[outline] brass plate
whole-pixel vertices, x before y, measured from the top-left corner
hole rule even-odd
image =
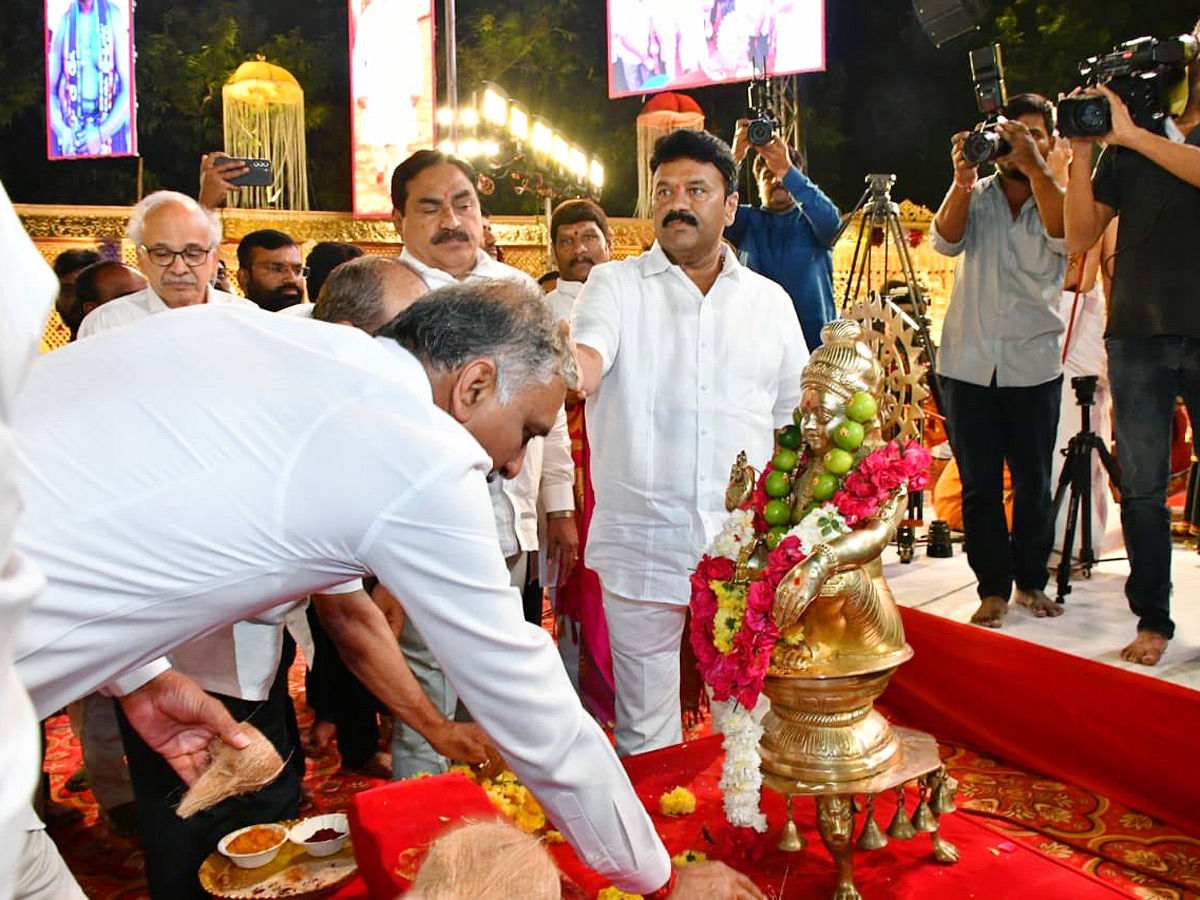
[[[311,898],[322,897],[348,884],[356,876],[357,866],[351,839],[336,855],[319,858],[309,856],[301,847],[288,840],[273,861],[263,866],[251,869],[240,868],[218,852],[212,852],[200,867],[199,879],[203,888],[215,897],[231,900],[265,900]],[[289,828],[300,820],[296,819],[277,823]]]

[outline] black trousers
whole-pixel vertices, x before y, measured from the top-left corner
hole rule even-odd
[[[1043,590],[1048,580],[1047,564],[1053,541],[1051,469],[1061,401],[1061,377],[1032,387],[1000,387],[979,385],[939,376],[947,432],[959,467],[963,488],[963,510],[965,545],[969,563],[978,580],[979,597],[998,596],[1008,599],[1014,583],[1021,590]],[[1003,505],[1003,467],[1007,461],[1013,487],[1013,522],[1010,536]]]
[[[118,719],[126,752],[137,809],[139,833],[144,854],[150,896],[156,900],[208,900],[209,894],[201,888],[198,878],[199,867],[225,833],[243,826],[298,816],[304,763],[300,748],[294,709],[287,691],[287,667],[294,656],[295,645],[286,639],[283,660],[267,700],[260,703],[214,694],[238,721],[250,721],[274,744],[287,763],[281,775],[270,785],[254,793],[233,797],[184,821],[174,813],[186,789],[169,764],[142,740],[118,707]]]
[[[374,696],[361,683],[340,657],[337,647],[323,627],[316,611],[310,603],[307,614],[316,657],[311,663],[306,678],[307,701],[317,719],[333,723],[337,729],[337,744],[344,765],[353,768],[361,768],[379,748],[379,731],[377,717],[380,705]]]

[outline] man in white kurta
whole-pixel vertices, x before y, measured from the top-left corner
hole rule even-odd
[[[720,237],[737,209],[736,169],[729,146],[706,132],[677,131],[660,140],[652,157],[655,245],[643,256],[593,268],[573,311],[573,335],[579,347],[596,502],[584,560],[600,576],[611,643],[616,687],[617,751],[628,755],[681,741],[679,648],[689,596],[688,575],[725,518],[724,497],[731,465],[741,449],[760,464],[771,456],[774,430],[788,422],[800,398],[800,373],[809,353],[788,296],[778,285],[741,266]]]

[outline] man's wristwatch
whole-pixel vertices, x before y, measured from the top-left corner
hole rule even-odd
[[[643,895],[644,900],[666,900],[674,890],[677,884],[677,869],[672,865],[670,877],[664,885],[657,889]]]

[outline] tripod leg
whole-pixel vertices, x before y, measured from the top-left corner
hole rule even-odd
[[[1087,459],[1080,454],[1077,439],[1073,438],[1068,450],[1068,456],[1064,466],[1064,473],[1069,470],[1070,495],[1066,527],[1063,542],[1062,553],[1058,567],[1056,580],[1057,594],[1056,601],[1061,604],[1065,602],[1066,595],[1070,593],[1070,570],[1080,503],[1078,483],[1078,466],[1081,459]]]
[[[1081,539],[1079,557],[1084,578],[1090,578],[1092,566],[1097,562],[1093,543],[1092,500],[1091,443],[1084,443],[1076,477],[1078,494],[1080,499]]]

